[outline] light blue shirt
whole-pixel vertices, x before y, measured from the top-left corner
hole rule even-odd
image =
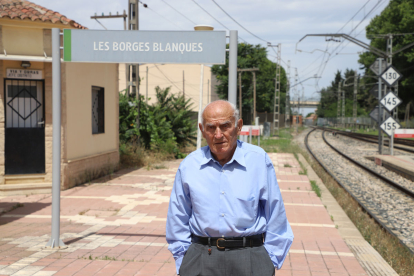
[[[262,148],[237,140],[237,147],[231,160],[222,167],[213,157],[208,146],[202,148],[188,155],[180,164],[176,176],[170,199],[166,228],[166,238],[176,263],[177,275],[185,253],[191,244],[191,233],[199,236],[210,237],[239,237],[265,233],[265,241],[264,245],[275,267],[280,270],[293,240],[293,234],[287,219],[284,206],[273,165],[269,157]]]

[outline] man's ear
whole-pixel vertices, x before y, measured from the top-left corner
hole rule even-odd
[[[200,125],[198,125],[201,132],[203,133],[203,127],[201,123],[198,124]]]
[[[240,134],[243,124],[243,120],[241,119],[239,119],[237,123],[237,127],[236,125],[237,129],[237,135],[241,135]]]

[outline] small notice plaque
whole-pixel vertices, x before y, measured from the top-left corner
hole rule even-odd
[[[8,69],[7,68],[6,73],[7,78],[18,79],[32,79],[36,80],[43,79],[43,72],[42,70],[30,69]]]

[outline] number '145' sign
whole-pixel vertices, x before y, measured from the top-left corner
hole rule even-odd
[[[392,92],[389,92],[387,95],[380,100],[380,103],[390,112],[396,107],[402,103],[402,100]]]

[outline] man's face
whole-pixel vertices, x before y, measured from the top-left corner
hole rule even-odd
[[[237,137],[240,133],[242,125],[242,120],[239,119],[236,125],[231,106],[226,102],[218,102],[212,104],[206,108],[203,115],[204,121],[204,130],[200,124],[199,126],[204,138],[206,139],[210,149],[217,161],[224,161],[228,162],[231,158],[237,145]]]

